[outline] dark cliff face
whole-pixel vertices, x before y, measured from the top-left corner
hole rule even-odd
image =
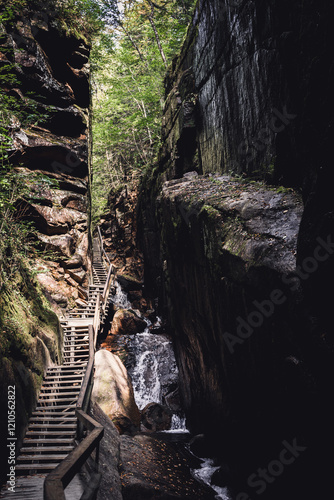
[[[202,0],[198,4],[188,35],[179,58],[175,60],[166,77],[166,91],[167,99],[163,129],[164,145],[161,154],[161,161],[168,164],[170,176],[180,176],[185,171],[197,167],[198,172],[244,172],[252,177],[265,178],[285,185],[300,186],[309,181],[309,171],[317,171],[330,157],[332,115],[330,111],[333,103],[329,90],[333,77],[333,71],[329,64],[331,48],[332,32],[330,28],[331,8],[330,2],[247,1],[210,1]]]
[[[268,498],[300,498],[299,474],[313,474],[310,491],[316,492],[314,477],[327,477],[323,446],[331,441],[331,412],[328,400],[333,377],[331,310],[328,290],[333,278],[333,211],[331,155],[333,111],[330,23],[332,8],[329,2],[226,1],[204,0],[199,2],[183,48],[166,76],[166,102],[162,131],[163,141],[158,162],[143,178],[139,206],[139,225],[145,261],[145,281],[152,294],[159,295],[173,335],[180,369],[183,400],[191,429],[213,435],[221,450],[229,455],[240,478],[246,482],[249,475],[278,456],[284,440],[295,439],[309,450],[296,466],[267,489]]]

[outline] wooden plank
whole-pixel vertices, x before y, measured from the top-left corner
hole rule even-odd
[[[51,397],[59,395],[62,396],[62,395],[71,396],[77,396],[80,390],[80,388],[79,387],[77,391],[68,392],[64,391],[63,388],[58,391],[60,392],[49,393],[41,392],[40,397],[41,398],[46,398],[51,396]]]
[[[38,402],[39,406],[40,404],[49,403],[63,403],[67,401],[68,402],[72,402],[77,398],[74,396],[72,397],[68,398],[62,398],[64,397],[45,399],[40,399]]]
[[[31,452],[36,453],[36,451],[41,452],[41,451],[46,452],[57,452],[66,451],[71,452],[74,447],[74,445],[69,445],[67,446],[53,446],[33,447],[25,447],[21,448],[20,453],[24,454],[29,453]]]
[[[54,444],[55,440],[56,439],[33,439],[25,438],[23,442],[25,444]],[[57,441],[58,443],[58,441],[62,443],[74,443],[74,439],[64,439],[66,438],[59,439],[58,437]]]
[[[28,429],[30,430],[43,429],[41,430],[47,429],[51,430],[56,429],[60,429],[58,428],[65,429],[76,429],[76,424],[65,424],[61,423],[55,424],[47,424],[37,423],[33,423],[29,425]]]
[[[45,416],[31,417],[29,421],[31,423],[35,422],[48,421],[53,421],[51,422],[57,421],[64,422],[62,423],[69,422],[76,422],[78,418],[74,417],[58,417],[55,415],[53,416]]]
[[[54,454],[46,455],[39,453],[37,455],[36,451],[33,455],[19,455],[17,458],[17,462],[21,462],[29,460],[34,461],[41,461],[48,460],[52,461],[57,460],[59,461],[64,459],[69,454]]]
[[[42,387],[43,388],[47,385],[62,385],[76,383],[81,383],[82,381],[83,375],[81,378],[77,378],[76,380],[71,381],[67,380],[51,381],[44,381]]]
[[[52,381],[53,378],[64,379],[69,378],[82,377],[84,374],[84,367],[71,366],[64,366],[64,368],[70,368],[66,370],[64,370],[64,369],[56,371],[48,372],[46,375],[45,380],[48,381]]]
[[[17,472],[18,471],[25,471],[44,470],[53,470],[57,467],[57,463],[45,463],[41,464],[17,464],[15,468]]]
[[[43,394],[48,394],[50,395],[51,393],[46,391],[55,391],[56,394],[62,393],[66,394],[68,390],[69,391],[72,391],[78,388],[80,391],[81,383],[75,382],[68,383],[67,381],[67,385],[63,385],[59,386],[54,384],[50,384],[50,385],[46,387],[44,385],[42,389],[43,390]]]

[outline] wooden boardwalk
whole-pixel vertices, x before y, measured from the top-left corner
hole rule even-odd
[[[32,413],[22,447],[16,461],[15,471],[16,475],[16,482],[15,493],[8,490],[8,484],[0,493],[0,498],[15,500],[43,500],[43,486],[46,475],[53,470],[76,447],[77,421],[75,413],[76,406],[89,358],[89,343],[88,326],[93,325],[97,302],[104,289],[107,279],[107,273],[104,267],[97,242],[94,239],[93,266],[93,283],[89,285],[87,307],[71,311],[69,315],[61,319],[61,323],[64,333],[63,356],[63,364],[59,366],[53,366],[48,369],[44,378],[36,408]],[[66,500],[79,500],[84,490],[84,486],[78,473],[65,490]],[[98,320],[103,322],[104,316]]]

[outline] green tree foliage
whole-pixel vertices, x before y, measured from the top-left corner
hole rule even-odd
[[[93,186],[93,208],[95,213],[102,210],[109,190],[136,178],[145,165],[151,162],[156,155],[160,141],[160,132],[164,93],[163,82],[167,67],[180,48],[188,25],[194,4],[193,0],[178,1],[174,0],[122,0],[116,9],[113,3],[104,2],[104,19],[110,23],[96,42],[92,53],[93,83],[93,141],[94,145],[93,166],[94,177]]]

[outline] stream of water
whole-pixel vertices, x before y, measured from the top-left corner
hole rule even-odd
[[[166,399],[170,391],[178,386],[178,371],[171,339],[163,334],[155,334],[150,331],[150,327],[156,327],[161,324],[161,320],[158,316],[154,325],[138,311],[134,311],[146,322],[147,326],[144,332],[131,335],[124,336],[131,359],[131,363],[127,368],[132,380],[134,395],[137,406],[141,410],[149,403],[155,402],[166,406]],[[219,467],[214,466],[213,459],[197,457],[202,461],[199,469],[190,469],[194,477],[199,481],[211,487],[216,494],[215,499],[220,500],[231,500],[226,487],[222,488],[211,484],[212,475]],[[181,411],[173,411],[171,429],[162,433],[189,433],[186,427],[186,420]],[[116,281],[116,292],[113,298],[115,304],[125,309],[132,309],[131,304],[121,287]]]

